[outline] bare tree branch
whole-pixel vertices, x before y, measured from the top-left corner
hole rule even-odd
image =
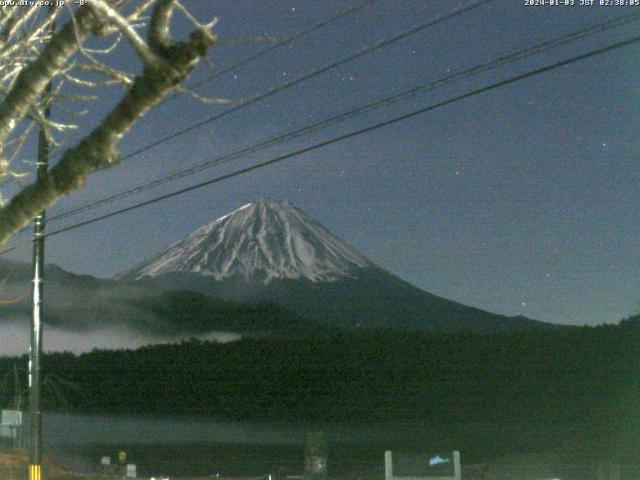
[[[112,23],[120,29],[124,35],[129,41],[136,52],[146,65],[153,65],[159,61],[158,57],[142,38],[137,33],[129,21],[112,8],[103,0],[93,0],[92,5],[106,20]]]
[[[146,0],[138,6],[130,13],[129,13],[127,17],[129,21],[133,22],[140,19],[145,12],[151,8],[151,6],[158,0]]]
[[[169,28],[170,22],[175,6],[175,0],[159,0],[152,14],[149,26],[149,44],[152,49],[157,52],[162,52],[164,48],[168,46],[170,42]]]
[[[66,150],[59,161],[44,177],[20,191],[0,210],[0,245],[31,221],[33,217],[63,196],[83,185],[86,177],[90,172],[111,166],[118,162],[117,147],[120,140],[147,111],[155,105],[169,92],[179,86],[191,72],[201,58],[205,57],[215,37],[207,28],[197,28],[185,42],[172,42],[169,33],[169,24],[175,4],[174,0],[159,0],[152,13],[147,43],[157,61],[145,62],[142,74],[136,78],[125,96],[94,130],[76,145]],[[87,9],[78,9],[75,25],[70,21],[55,35],[39,57],[19,75],[14,87],[0,106],[0,145],[4,142],[18,120],[24,118],[50,79],[58,72],[62,72],[65,64],[79,48],[76,35],[86,38],[97,27],[102,25],[98,19],[101,15],[101,10],[96,14]],[[117,25],[126,20],[118,14]],[[27,85],[27,80],[34,81],[36,85]],[[52,123],[50,127],[62,127]],[[131,40],[125,31],[124,35]]]
[[[79,48],[76,39],[76,33],[85,39],[96,25],[96,17],[87,7],[81,7],[76,17],[75,26],[73,21],[69,21],[51,40],[40,56],[31,64],[21,71],[13,87],[0,105],[0,145],[4,144],[8,136],[17,124],[37,101],[38,97],[44,92],[46,86],[57,73],[62,70],[71,57]]]

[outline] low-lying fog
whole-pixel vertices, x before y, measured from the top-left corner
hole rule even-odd
[[[175,343],[192,338],[197,338],[203,340],[215,340],[221,342],[226,342],[239,339],[240,335],[230,332],[212,332],[203,335],[183,334],[164,336],[145,334],[120,326],[100,329],[94,331],[74,332],[45,325],[43,333],[43,347],[46,352],[54,352],[69,351],[75,353],[81,353],[90,351],[94,349],[134,349],[145,345]],[[21,320],[0,324],[0,356],[17,356],[28,353],[30,337],[28,323]]]

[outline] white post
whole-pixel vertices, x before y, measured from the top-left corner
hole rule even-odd
[[[126,469],[126,477],[129,478],[137,478],[137,469],[135,464],[127,464]]]
[[[385,451],[385,480],[393,480],[393,461],[392,452],[390,451]]]
[[[461,480],[462,476],[461,473],[461,469],[460,452],[458,451],[454,451],[453,453],[454,467],[454,476],[455,480]]]

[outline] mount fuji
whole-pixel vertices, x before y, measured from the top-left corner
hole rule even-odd
[[[189,236],[143,262],[124,274],[123,278],[140,279],[146,277],[159,277],[169,274],[194,274],[210,278],[215,281],[242,278],[249,282],[257,281],[266,285],[275,280],[291,279],[306,280],[317,283],[331,282],[347,277],[354,277],[363,269],[376,267],[371,262],[351,246],[336,237],[304,212],[289,203],[265,199],[247,204],[228,214],[198,229]]]
[[[191,234],[118,276],[120,280],[156,286],[172,290],[190,290],[229,301],[253,302],[270,302],[303,317],[328,326],[347,328],[390,328],[406,330],[497,332],[509,332],[551,325],[521,317],[507,317],[460,304],[421,290],[375,264],[351,245],[335,236],[326,228],[294,205],[269,199],[262,199],[246,205],[198,229]]]

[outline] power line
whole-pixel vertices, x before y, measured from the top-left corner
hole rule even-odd
[[[412,35],[450,19],[471,11],[494,0],[479,0],[474,3],[454,9],[447,14],[438,16],[425,22],[415,25],[401,32],[381,40],[355,53],[303,75],[269,90],[218,114],[209,117],[188,127],[168,135],[122,157],[121,161],[134,157],[157,146],[222,118],[228,115],[296,85],[370,53]],[[93,170],[90,174],[96,173],[101,170]],[[4,253],[0,249],[0,254]]]
[[[336,14],[326,19],[316,23],[307,28],[298,32],[287,38],[242,59],[216,72],[214,72],[206,78],[194,84],[189,88],[197,88],[223,75],[231,72],[271,52],[284,47],[292,43],[298,39],[324,27],[344,17],[357,12],[365,8],[374,4],[377,0],[365,0],[350,8],[340,11]],[[180,94],[176,94],[162,100],[159,105],[166,103],[180,96]]]
[[[131,158],[169,141],[229,115],[301,83],[377,50],[443,22],[471,11],[494,0],[479,0],[471,4],[456,9],[445,15],[441,15],[435,18],[413,26],[401,32],[381,40],[359,51],[282,84],[274,87],[216,115],[210,116],[190,126],[172,133],[142,147],[122,157],[121,161]]]
[[[221,70],[214,72],[206,78],[194,84],[189,88],[197,88],[223,75],[231,72],[269,53],[292,43],[298,39],[324,27],[342,18],[359,11],[377,2],[379,0],[365,0],[349,8],[341,11],[336,14],[326,19],[316,23],[305,29],[299,31],[281,41],[277,42],[270,46],[229,65]],[[156,105],[159,106],[173,100],[181,96],[185,92],[180,92],[164,98]],[[128,158],[138,153],[134,153],[124,158]]]
[[[626,25],[640,20],[640,13],[635,13],[614,18],[608,22],[600,23],[572,33],[529,47],[516,51],[470,68],[460,69],[433,81],[403,90],[397,93],[367,103],[356,108],[330,117],[302,128],[283,134],[270,137],[251,145],[185,169],[174,172],[154,180],[55,215],[49,218],[49,222],[63,219],[128,197],[162,185],[245,156],[281,142],[302,136],[335,123],[344,121],[372,110],[405,100],[419,94],[434,90],[456,81],[494,69],[537,54],[587,37],[614,28]]]
[[[186,193],[281,162],[290,158],[298,156],[367,133],[383,128],[428,112],[495,89],[526,79],[584,60],[627,46],[640,42],[640,35],[632,38],[573,57],[526,73],[473,90],[469,92],[441,102],[427,106],[356,131],[333,138],[274,158],[194,185],[124,208],[50,232],[45,236],[53,236],[91,224]],[[0,254],[6,252],[0,250]]]

